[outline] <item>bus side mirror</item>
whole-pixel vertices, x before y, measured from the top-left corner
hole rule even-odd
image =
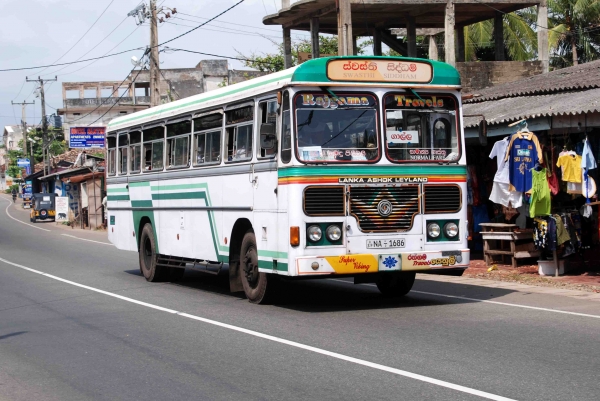
[[[487,121],[484,119],[482,119],[479,124],[478,130],[479,136],[479,141],[481,146],[487,146]]]
[[[275,126],[273,123],[262,123],[260,127],[260,147],[263,149],[273,149],[276,143]]]

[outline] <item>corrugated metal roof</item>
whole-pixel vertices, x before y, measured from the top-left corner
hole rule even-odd
[[[532,118],[545,116],[576,115],[585,113],[600,112],[600,88],[588,90],[564,92],[546,95],[524,96],[494,100],[478,103],[463,104],[463,115],[470,115],[479,114],[484,116],[488,124],[492,125],[515,121],[526,118]],[[477,117],[464,117],[464,128],[476,127],[481,119]]]
[[[475,91],[472,99],[464,100],[463,104],[476,103],[497,99],[527,95],[535,95],[586,89],[600,88],[600,60],[574,66],[557,70],[544,74],[540,74],[513,82]]]

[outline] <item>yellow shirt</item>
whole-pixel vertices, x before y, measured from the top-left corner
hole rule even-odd
[[[582,157],[578,155],[567,154],[562,156],[558,158],[557,167],[562,167],[562,180],[564,181],[576,183],[581,183],[582,175],[581,163]]]

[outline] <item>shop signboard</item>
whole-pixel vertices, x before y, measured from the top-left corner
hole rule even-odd
[[[70,127],[69,148],[80,149],[105,148],[105,137],[106,127]]]
[[[56,210],[55,221],[60,222],[68,221],[69,211],[69,197],[55,197],[55,206]]]
[[[25,168],[26,170],[26,174],[24,175],[29,175],[30,173],[30,159],[28,158],[18,158],[17,161],[17,166],[20,167]]]
[[[32,187],[32,181],[28,180],[27,180],[23,186],[23,200],[22,205],[24,209],[32,208],[31,207]]]

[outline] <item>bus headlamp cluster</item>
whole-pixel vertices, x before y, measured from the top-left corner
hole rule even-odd
[[[431,222],[427,222],[426,229],[428,238],[432,240],[454,240],[458,238],[459,232],[459,228],[457,222],[453,221],[449,221],[433,222],[429,221]],[[443,223],[443,227],[441,226]]]
[[[337,242],[341,239],[342,235],[342,231],[340,225],[334,224],[330,224],[325,230],[325,234],[326,240],[333,243]],[[323,228],[319,224],[314,224],[307,227],[307,236],[309,241],[315,243],[320,241],[323,237]]]
[[[432,222],[434,223],[429,223],[427,226],[427,235],[431,238],[437,238],[439,237],[441,233],[441,229],[438,223]]]
[[[444,231],[445,235],[449,238],[455,238],[458,234],[459,230],[457,224],[453,222],[449,222],[444,225]]]

